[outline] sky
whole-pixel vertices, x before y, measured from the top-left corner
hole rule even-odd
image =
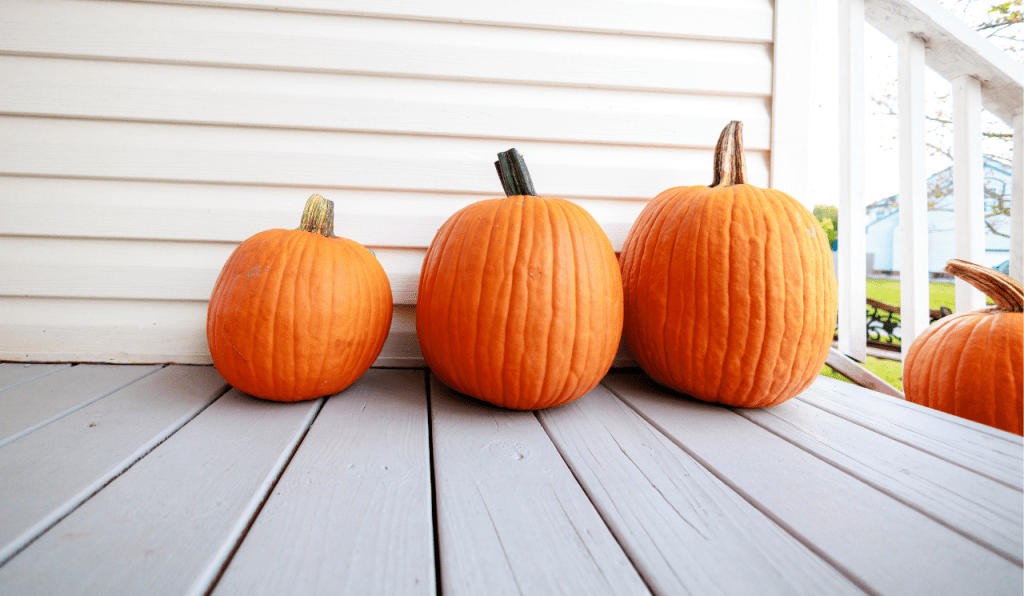
[[[812,97],[811,130],[824,131],[825,137],[813,153],[811,192],[812,196],[802,202],[809,206],[820,204],[838,205],[838,76],[837,72],[838,58],[836,34],[825,35],[838,29],[836,2],[818,2],[818,21],[815,58],[819,80]],[[897,130],[897,121],[895,117],[880,114],[881,108],[868,104],[865,117],[866,205],[899,193]],[[889,92],[895,96],[897,73],[897,50],[895,42],[868,25],[865,29],[865,58],[866,92],[868,99]],[[949,94],[951,87],[950,83],[929,69],[925,71],[926,98],[935,94]],[[928,155],[925,168],[929,176],[951,165],[945,157]],[[970,8],[984,12],[984,3],[976,2]]]

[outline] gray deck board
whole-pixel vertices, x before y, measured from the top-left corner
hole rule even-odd
[[[648,590],[574,478],[532,412],[502,410],[455,393],[432,377],[431,396],[441,573],[445,595],[522,594],[604,594],[613,595],[648,594]]]
[[[746,594],[777,595],[864,594],[860,589],[737,494],[651,426],[601,385],[571,404],[539,412],[539,416],[583,486],[652,589],[659,594]]]
[[[960,594],[1019,594],[1023,591],[1021,567],[794,445],[761,428],[727,408],[670,395],[654,387],[650,381],[636,376],[611,375],[604,382],[643,416],[740,493],[807,544],[813,545],[823,556],[874,593],[894,596]]]
[[[1024,563],[1024,535],[1020,530],[1024,523],[1024,494],[1020,491],[937,457],[929,457],[919,450],[798,400],[791,400],[777,406],[763,409],[737,409],[737,413],[874,487],[960,532],[974,537],[1019,565]]]
[[[1024,489],[1024,448],[1021,437],[940,412],[916,407],[910,403],[871,392],[864,393],[854,386],[835,379],[820,377],[818,381],[797,398],[894,439],[980,473],[1018,489]]]
[[[0,592],[8,594],[203,594],[216,577],[323,401],[283,404],[261,401],[232,390],[30,545],[0,569]]]
[[[0,446],[0,595],[39,594],[487,594],[735,594],[1010,595],[1023,593],[1024,492],[1020,489],[1024,444],[1018,437],[823,377],[797,398],[771,408],[744,410],[697,402],[659,388],[645,375],[614,373],[576,402],[534,413],[500,409],[455,393],[423,370],[372,369],[340,395],[294,404],[269,403],[229,389],[212,367],[83,365],[40,368],[28,376],[4,364],[0,376],[18,383],[0,392],[0,425],[12,430]]]
[[[4,390],[29,381],[66,368],[70,368],[71,364],[33,364],[11,363],[0,363],[0,391]]]
[[[99,399],[159,369],[157,365],[79,365],[58,371],[0,392],[0,403],[4,413],[0,420],[0,447],[26,434]]]
[[[427,408],[424,371],[371,370],[339,395],[330,396],[217,586],[214,595],[299,594],[432,594],[436,591]]]
[[[50,526],[87,499],[193,417],[227,389],[227,385],[212,367],[171,366],[146,377],[39,430],[0,448],[0,521],[0,564]]]

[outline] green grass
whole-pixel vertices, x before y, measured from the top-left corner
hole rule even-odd
[[[867,297],[895,306],[900,306],[900,281],[885,279],[867,279]],[[954,285],[950,283],[931,282],[929,293],[929,308],[936,311],[941,306],[945,306],[954,311],[955,294]]]
[[[867,356],[867,361],[864,365],[864,367],[883,379],[889,384],[901,391],[903,390],[902,381],[902,363],[898,361],[877,358],[872,356]],[[848,381],[826,365],[824,365],[820,374],[846,381]]]

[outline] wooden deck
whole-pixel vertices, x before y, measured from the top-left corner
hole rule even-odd
[[[455,394],[421,369],[373,369],[349,389],[333,397],[295,404],[266,403],[230,389],[210,366],[0,365],[0,594],[468,594],[778,594],[987,595],[1023,592],[1022,439],[824,377],[802,395],[774,408],[740,411],[692,401],[657,389],[643,374],[612,373],[591,394],[565,406],[535,413],[500,410]]]

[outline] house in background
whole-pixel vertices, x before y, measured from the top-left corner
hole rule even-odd
[[[986,156],[984,162],[985,194],[985,243],[984,266],[998,267],[1008,262],[1011,241],[1010,236],[1011,225],[1008,210],[1011,188],[1011,169],[1009,165]],[[942,272],[947,262],[954,257],[955,246],[952,166],[931,176],[928,180],[929,195],[928,228],[929,232],[928,249],[929,271],[933,276]],[[867,207],[866,244],[868,272],[898,272],[900,268],[900,243],[898,194],[876,202]]]

